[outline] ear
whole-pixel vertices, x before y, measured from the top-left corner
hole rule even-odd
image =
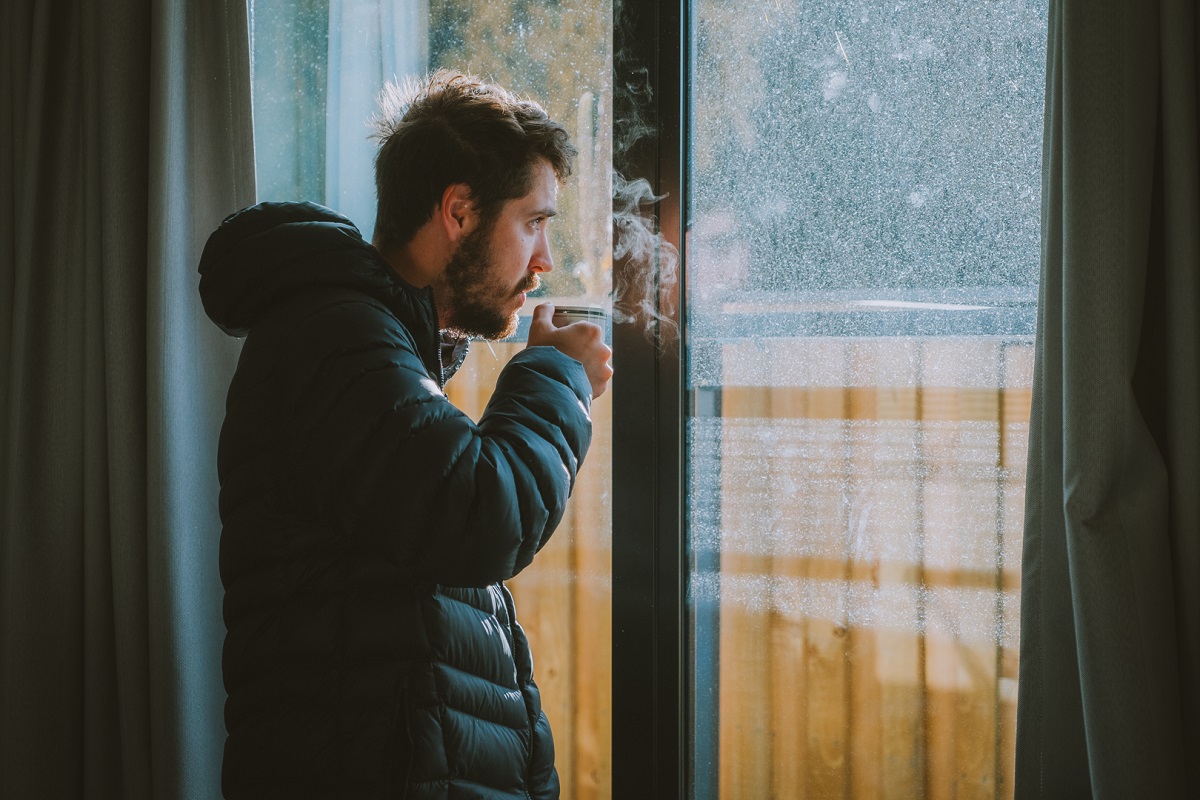
[[[443,193],[437,212],[437,218],[447,238],[452,242],[457,242],[473,230],[478,221],[478,215],[471,197],[470,187],[463,183],[448,185]]]

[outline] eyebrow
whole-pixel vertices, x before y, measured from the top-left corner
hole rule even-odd
[[[530,216],[536,216],[553,217],[557,216],[556,210],[547,208],[548,209],[537,210],[532,212]]]

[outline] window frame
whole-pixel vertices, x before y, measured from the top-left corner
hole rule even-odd
[[[625,140],[631,118],[647,123],[651,132],[623,149],[614,146],[613,169],[629,179],[645,178],[659,199],[652,209],[662,238],[679,251],[678,282],[663,285],[655,272],[653,306],[664,319],[647,332],[640,323],[614,325],[613,442],[613,601],[612,785],[614,798],[683,799],[689,790],[690,684],[688,662],[686,587],[689,574],[685,525],[685,361],[686,343],[685,276],[687,203],[689,4],[672,0],[614,1],[614,143]],[[636,287],[636,266],[627,259],[613,261],[614,285]],[[644,74],[646,92],[630,92],[624,88]],[[643,298],[625,296],[631,307]]]

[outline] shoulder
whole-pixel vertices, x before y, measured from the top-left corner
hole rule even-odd
[[[401,349],[417,353],[415,335],[381,300],[368,294],[348,289],[321,287],[296,294],[278,305],[252,329],[246,339],[245,349],[271,352],[273,358],[311,360],[367,348]]]
[[[429,369],[421,355],[417,335],[378,298],[362,292],[338,287],[322,287],[298,293],[279,304],[251,330],[244,343],[235,382],[277,387],[280,402],[286,405],[313,403],[338,394],[370,372],[381,370],[397,371],[410,376],[408,381],[420,381],[428,377]]]

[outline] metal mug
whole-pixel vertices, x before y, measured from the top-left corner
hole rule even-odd
[[[556,327],[560,327],[580,321],[590,321],[604,328],[609,314],[604,308],[596,306],[556,306],[552,319]]]
[[[556,327],[562,327],[577,322],[584,321],[591,322],[599,326],[604,333],[604,340],[608,343],[611,339],[611,319],[609,313],[605,308],[597,306],[556,306],[551,320]]]

